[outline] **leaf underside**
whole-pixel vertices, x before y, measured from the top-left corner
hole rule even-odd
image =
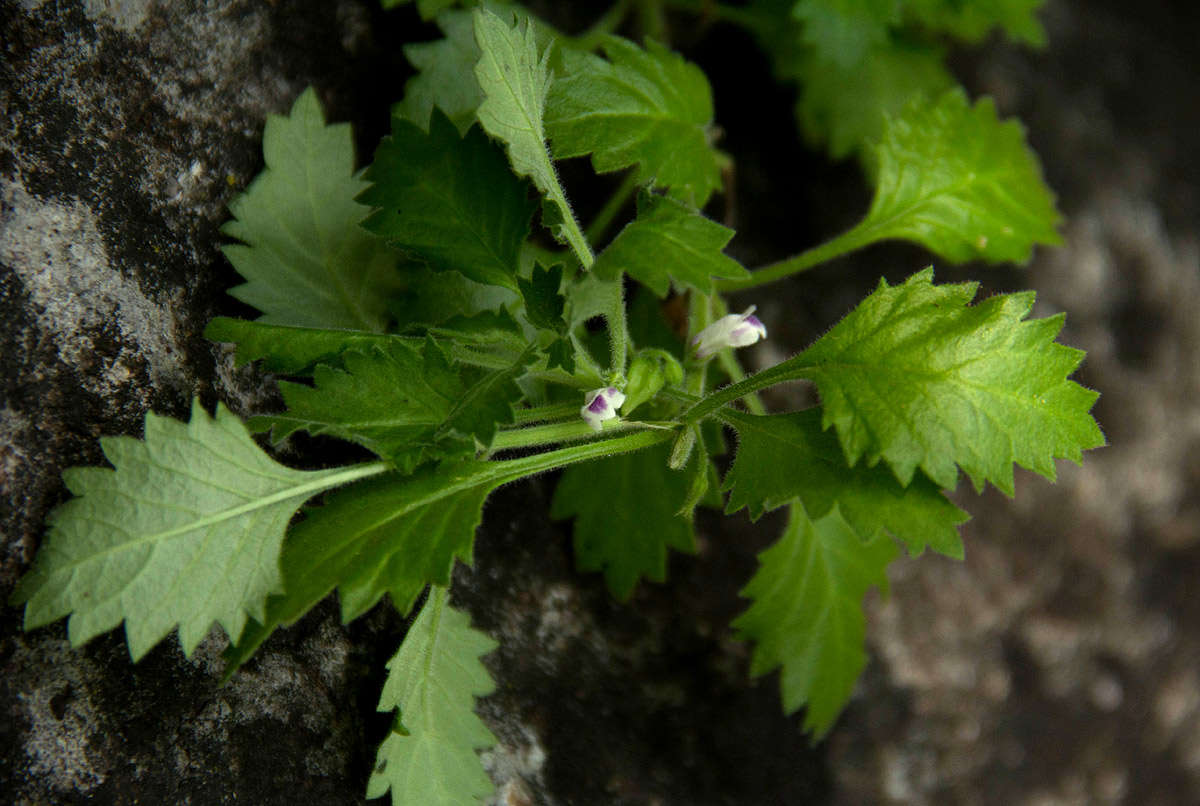
[[[886,567],[897,555],[896,543],[881,533],[864,542],[835,506],[823,517],[811,519],[799,503],[791,505],[789,523],[781,539],[760,555],[760,568],[741,594],[752,600],[750,607],[732,623],[741,639],[755,641],[751,663],[751,675],[757,677],[779,668],[783,707],[788,714],[806,706],[804,728],[819,738],[828,732],[852,693],[856,681],[866,663],[863,597],[872,586],[887,593]]]
[[[241,242],[225,246],[222,251],[247,282],[229,290],[230,294],[262,311],[261,321],[271,324],[381,331],[387,324],[386,297],[398,282],[395,254],[382,241],[359,226],[369,210],[354,200],[367,184],[354,172],[353,143],[349,124],[326,125],[315,91],[310,88],[297,99],[288,117],[270,116],[264,132],[265,169],[244,192],[229,204],[233,218],[222,227],[223,233]]]
[[[410,628],[397,654],[388,663],[389,674],[379,704],[379,711],[396,711],[398,724],[380,746],[367,789],[367,798],[381,797],[390,790],[395,806],[463,806],[481,802],[494,788],[476,752],[494,745],[497,740],[474,712],[475,699],[493,692],[495,684],[479,658],[495,649],[498,644],[487,635],[471,627],[468,615],[447,605],[443,588],[434,591]]]
[[[104,454],[116,469],[77,467],[64,471],[64,480],[75,497],[56,509],[48,519],[51,527],[34,567],[19,585],[13,600],[26,602],[25,629],[33,629],[70,613],[69,636],[75,646],[124,622],[130,653],[136,661],[177,626],[184,653],[190,654],[216,621],[235,642],[241,636],[248,617],[263,619],[265,599],[282,588],[278,557],[288,522],[304,500],[334,484],[341,469],[308,472],[293,470],[276,463],[255,444],[238,418],[220,404],[213,419],[195,402],[190,423],[147,414],[144,441],[125,436],[101,439]]]

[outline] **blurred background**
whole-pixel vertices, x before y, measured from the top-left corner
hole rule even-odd
[[[782,523],[701,514],[699,555],[673,558],[667,585],[641,585],[630,605],[613,603],[598,577],[573,572],[569,525],[548,521],[550,478],[502,489],[487,506],[473,570],[460,568],[452,596],[502,645],[487,661],[499,687],[479,708],[501,743],[484,757],[501,804],[1188,804],[1200,802],[1200,285],[1200,20],[1192,3],[1048,0],[1041,15],[1050,44],[1038,51],[997,40],[952,53],[952,68],[973,95],[993,95],[1002,114],[1022,119],[1065,216],[1063,247],[1039,249],[1029,267],[945,266],[914,246],[880,245],[741,300],[756,303],[773,337],[747,359],[765,366],[803,347],[853,306],[884,275],[896,281],[933,262],[939,280],[977,279],[986,293],[1037,288],[1037,316],[1068,312],[1061,340],[1089,353],[1075,380],[1102,393],[1094,412],[1111,444],[1061,468],[1057,485],[1019,471],[1015,499],[959,488],[958,502],[970,512],[964,564],[931,555],[894,564],[890,598],[869,597],[868,667],[851,704],[825,742],[814,747],[779,709],[776,677],[747,681],[747,648],[732,639],[727,622],[744,607],[737,594]],[[261,125],[314,83],[334,119],[354,122],[363,158],[372,152],[410,68],[395,44],[425,30],[410,7],[386,14],[368,0],[180,3],[145,0],[0,0],[0,110],[0,546],[0,594],[6,598],[34,556],[47,512],[65,497],[61,469],[100,462],[98,435],[138,432],[147,409],[183,417],[193,393],[244,414],[273,402],[272,382],[199,337],[212,315],[250,315],[224,292],[235,276],[218,251],[226,202],[261,170]],[[61,624],[24,635],[13,607],[0,623],[0,799],[19,804],[357,804],[389,717],[373,713],[386,662],[402,637],[405,622],[383,607],[345,629],[329,603],[275,638],[231,684],[219,687],[221,638],[215,635],[188,661],[169,640],[134,667],[118,632],[71,651]],[[736,157],[736,192],[710,212],[738,228],[729,251],[750,267],[785,256],[841,231],[866,210],[871,194],[854,163],[832,164],[803,146],[790,113],[793,98],[747,35],[716,25],[700,38],[678,23],[678,42],[710,75],[725,149]],[[594,4],[546,4],[547,12],[587,22]]]

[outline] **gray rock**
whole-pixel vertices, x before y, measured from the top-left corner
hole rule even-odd
[[[283,110],[309,82],[348,98],[354,72],[383,66],[368,46],[368,13],[363,5],[311,3],[298,9],[239,2],[195,4],[94,1],[85,3],[2,3],[0,11],[5,47],[0,102],[7,123],[0,135],[0,312],[4,319],[2,350],[0,592],[6,598],[33,557],[47,512],[67,495],[58,477],[65,466],[101,463],[97,436],[138,432],[147,409],[183,416],[193,394],[245,411],[272,393],[253,372],[234,372],[227,357],[199,336],[216,311],[237,312],[222,290],[233,281],[216,236],[228,199],[261,169],[261,128],[268,113]],[[17,609],[8,609],[0,633],[0,791],[14,804],[89,803],[359,802],[372,754],[362,727],[371,710],[355,700],[354,678],[374,674],[331,620],[314,618],[303,647],[270,654],[227,687],[218,687],[220,639],[216,634],[187,662],[173,643],[165,643],[138,665],[131,664],[119,632],[72,651],[60,625],[23,635]]]

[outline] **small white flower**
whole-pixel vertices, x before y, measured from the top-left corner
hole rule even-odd
[[[729,314],[712,323],[695,336],[692,342],[698,358],[705,358],[727,347],[737,348],[750,345],[767,336],[767,331],[763,323],[752,314],[757,307],[752,305],[741,314]]]
[[[589,392],[585,404],[580,410],[581,416],[594,431],[601,431],[603,421],[618,417],[617,411],[626,399],[626,395],[615,387],[610,386]]]

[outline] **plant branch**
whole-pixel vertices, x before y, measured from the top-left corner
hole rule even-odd
[[[618,30],[628,14],[631,0],[617,0],[617,2],[589,28],[574,38],[574,45],[579,49],[589,51],[595,50],[602,38]]]
[[[514,413],[514,421],[517,426],[531,423],[565,419],[578,416],[579,406],[572,403],[558,403],[524,409],[516,409]]]
[[[717,280],[719,291],[726,292],[739,291],[759,287],[808,270],[835,258],[843,256],[873,243],[878,239],[875,233],[876,227],[859,225],[826,242],[792,257],[752,271],[749,276],[740,280]]]
[[[589,241],[596,242],[607,232],[616,216],[626,204],[638,186],[637,171],[629,171],[620,185],[613,193],[586,229],[585,234]]]
[[[683,413],[682,420],[686,423],[694,423],[706,417],[716,410],[730,403],[773,385],[787,381],[796,380],[807,371],[816,367],[803,367],[793,363],[796,359],[790,359],[774,366],[749,376],[743,380],[723,387],[692,406]]]
[[[592,438],[599,434],[578,416],[578,407],[572,412],[576,415],[572,421],[529,426],[520,428],[502,430],[496,433],[491,448],[492,452],[512,449],[537,447]],[[633,430],[642,430],[647,427],[640,423],[624,421],[610,421],[603,424],[603,433],[614,433]]]

